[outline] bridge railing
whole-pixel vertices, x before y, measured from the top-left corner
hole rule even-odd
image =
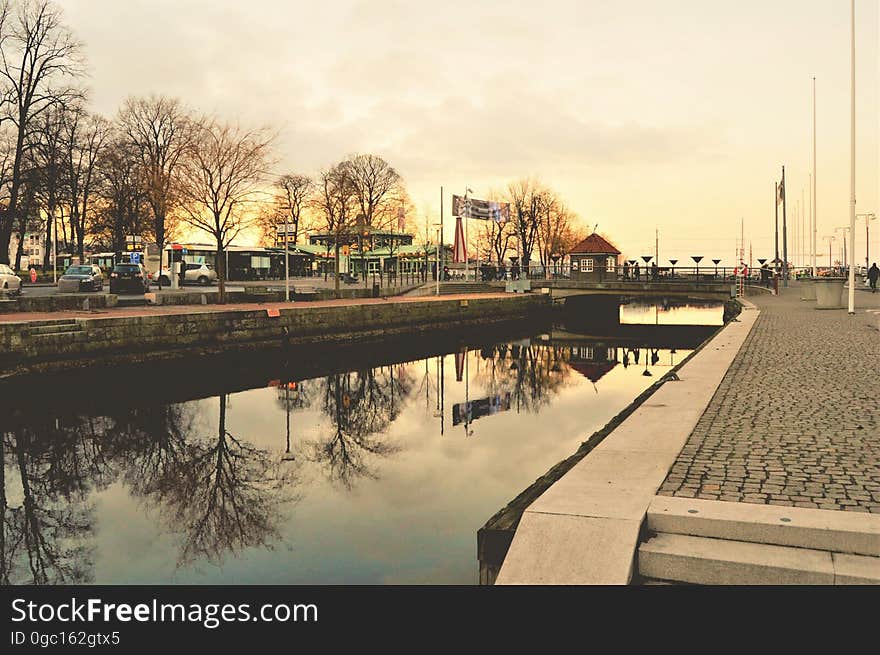
[[[614,272],[602,271],[601,280],[606,281],[642,283],[655,281],[662,282],[681,282],[715,284],[728,282],[732,284],[741,273],[734,267],[710,266],[674,267],[670,266],[646,267],[618,267]],[[531,280],[558,279],[579,279],[579,272],[571,270],[570,266],[564,265],[545,267],[538,265],[531,265],[525,275]],[[748,269],[748,278],[751,283],[772,283],[773,271],[766,269],[762,277],[761,269]],[[508,268],[507,277],[511,277],[511,272]],[[519,277],[523,277],[523,273],[519,272]]]

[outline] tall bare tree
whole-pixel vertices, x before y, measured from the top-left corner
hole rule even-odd
[[[547,193],[543,186],[535,180],[529,179],[521,179],[509,185],[507,191],[508,199],[511,205],[511,218],[520,250],[520,263],[525,273],[533,252],[538,232],[538,225],[539,215],[548,199]]]
[[[298,174],[287,174],[279,177],[275,184],[276,191],[275,198],[279,223],[286,222],[293,232],[293,244],[297,243],[304,213],[315,190],[314,180],[309,176]]]
[[[62,135],[64,126],[62,105],[56,105],[39,117],[39,125],[32,135],[33,144],[32,156],[37,173],[37,197],[40,207],[45,211],[46,217],[44,236],[43,261],[43,270],[49,270],[53,239],[57,239],[54,219],[61,199],[64,180],[64,152]]]
[[[371,154],[356,154],[348,157],[345,162],[359,210],[364,217],[366,226],[370,228],[390,227],[397,219],[397,209],[402,198],[401,193],[403,189],[401,177],[395,169],[381,157]]]
[[[216,244],[216,262],[219,280],[219,301],[225,303],[225,250],[231,241],[256,218],[256,210],[253,204],[261,194],[261,183],[265,180],[274,136],[266,129],[246,130],[234,125],[206,119],[200,122],[181,171],[181,190],[185,222],[212,235]]]
[[[103,150],[98,162],[100,209],[95,213],[91,227],[92,231],[110,245],[113,251],[125,250],[125,239],[127,235],[144,236],[150,232],[146,189],[141,168],[135,150],[132,145],[116,134],[111,139]]]
[[[319,173],[318,188],[313,203],[323,231],[329,236],[326,244],[328,255],[331,248],[335,249],[335,290],[339,298],[339,260],[342,246],[347,245],[354,239],[359,227],[363,227],[363,223],[359,222],[358,200],[352,172],[347,162],[343,161]]]
[[[153,222],[152,231],[161,257],[170,227],[168,223],[178,202],[177,179],[182,157],[190,148],[195,130],[189,114],[178,100],[161,96],[151,96],[147,98],[130,98],[125,101],[118,118],[120,129],[137,154],[143,173],[147,201],[151,209]]]
[[[15,142],[8,205],[0,215],[0,263],[8,263],[8,249],[15,218],[19,209],[19,197],[23,181],[23,167],[28,130],[33,129],[39,116],[56,104],[65,104],[81,96],[81,91],[73,86],[64,84],[68,79],[78,77],[83,72],[82,46],[63,23],[60,9],[47,0],[23,0],[15,5],[8,0],[3,0],[0,4],[0,79],[2,87],[0,122],[9,122],[14,126]]]
[[[62,136],[64,149],[64,163],[66,180],[65,189],[66,201],[76,252],[83,261],[87,228],[87,222],[90,218],[91,200],[98,182],[97,163],[110,133],[110,124],[102,117],[90,114],[80,106],[72,106],[65,114]]]

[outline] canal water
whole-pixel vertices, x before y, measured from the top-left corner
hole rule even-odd
[[[681,361],[715,328],[722,323],[722,305],[622,305],[613,320],[596,322],[572,314],[554,326],[440,337],[430,335],[341,349],[310,348],[264,358],[254,355],[213,365],[197,359],[157,368],[143,365],[101,373],[61,374],[4,389],[2,506],[3,533],[0,548],[0,583],[47,584],[90,582],[102,584],[477,584],[476,533],[487,519]]]

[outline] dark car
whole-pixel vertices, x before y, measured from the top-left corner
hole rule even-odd
[[[69,292],[96,291],[103,290],[103,275],[101,269],[97,265],[83,264],[69,266],[62,277],[58,280],[58,288],[59,292]]]
[[[123,293],[147,293],[149,290],[149,280],[145,269],[142,264],[121,263],[115,265],[110,275],[110,292],[114,294]]]

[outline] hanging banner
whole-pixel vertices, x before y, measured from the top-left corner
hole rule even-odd
[[[493,201],[489,201],[472,198],[466,198],[462,196],[453,195],[452,204],[452,215],[454,216],[480,220],[489,220],[501,223],[509,221],[509,203],[504,203]]]
[[[453,256],[453,263],[467,263],[467,250],[461,217],[456,217],[456,223]]]

